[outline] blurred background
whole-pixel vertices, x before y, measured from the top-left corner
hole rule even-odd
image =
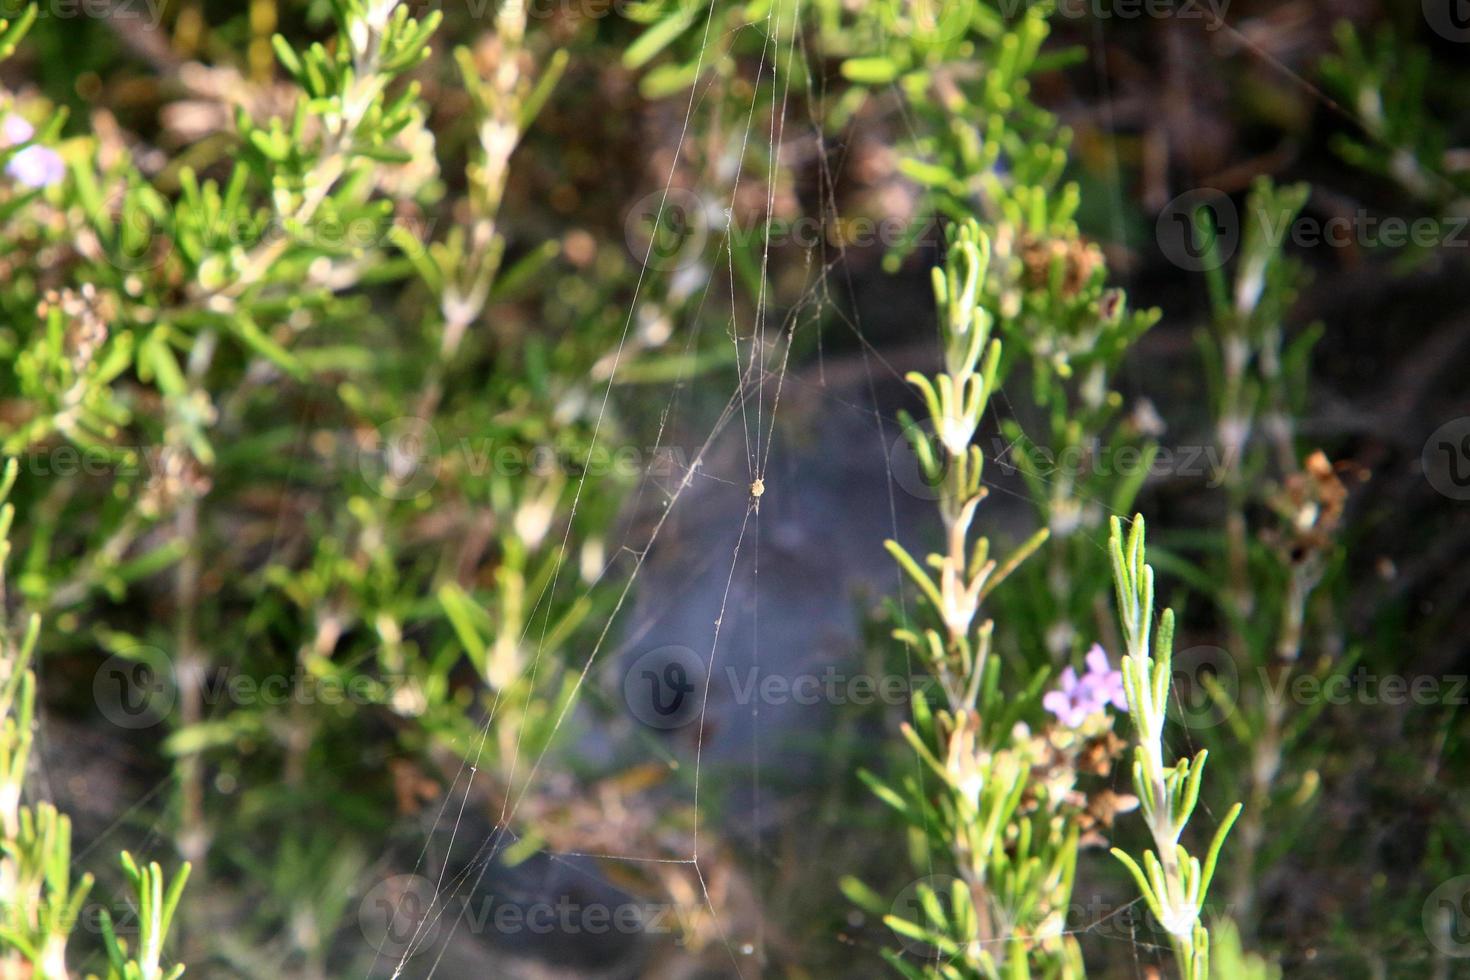
[[[99,875],[87,908],[124,909],[116,851],[193,868],[168,955],[199,977],[876,977],[893,934],[839,884],[850,875],[899,906],[914,880],[900,823],[857,774],[913,764],[897,727],[908,717],[908,675],[892,632],[904,587],[883,540],[926,546],[940,526],[902,430],[920,405],[902,376],[939,365],[930,277],[950,219],[918,167],[935,125],[923,102],[871,63],[863,0],[811,5],[774,33],[769,3],[434,0],[403,5],[444,20],[393,92],[416,85],[424,116],[391,138],[360,198],[389,202],[365,240],[246,254],[227,281],[246,282],[252,254],[303,270],[300,287],[263,275],[249,331],[209,360],[195,340],[211,329],[171,270],[193,255],[180,228],[145,237],[129,265],[89,254],[90,220],[68,190],[22,210],[19,177],[0,189],[0,348],[14,367],[0,387],[0,430],[19,465],[7,604],[45,617],[36,657],[40,717],[26,793],[72,815],[72,862]],[[1133,308],[1161,311],[1114,371],[1120,431],[1159,443],[1161,464],[1089,454],[1089,472],[1131,478],[1166,601],[1181,615],[1178,750],[1210,749],[1209,812],[1247,800],[1213,900],[1288,977],[1470,977],[1466,698],[1470,696],[1470,314],[1464,290],[1470,257],[1470,24],[1460,3],[1216,0],[1159,5],[1077,0],[1056,11],[1028,95],[1073,134],[1064,174],[1079,187],[1080,277],[1102,262]],[[290,119],[299,94],[270,37],[298,51],[337,39],[327,0],[50,0],[0,75],[2,105],[45,127],[68,166],[96,165],[98,199],[127,201],[138,183],[175,202],[258,152],[238,120]],[[39,303],[117,338],[175,318],[184,394],[131,367],[110,382],[112,453],[32,424],[63,413],[27,382],[28,327]],[[1280,232],[1289,281],[1269,285],[1282,397],[1266,398],[1234,477],[1221,419],[1220,293],[1251,288],[1253,181],[1311,186]],[[1067,924],[1099,977],[1168,976],[1167,942],[1106,850],[1111,812],[1082,850]],[[1116,652],[1106,588],[1077,592],[1044,561],[991,607],[1012,661],[1057,664],[1097,640]],[[1058,516],[1036,505],[1019,452],[1052,421],[1023,360],[989,407],[984,532],[1013,545]],[[1270,620],[1310,559],[1289,678],[1220,604],[1229,588],[1246,624]],[[1103,564],[1110,499],[1089,498],[1068,545]],[[83,913],[70,952],[82,974],[103,963],[96,916]],[[978,56],[935,74],[933,105],[990,69]],[[1187,234],[1203,205],[1217,250],[1206,254]],[[451,260],[492,274],[446,288]],[[284,128],[280,168],[311,138]]]

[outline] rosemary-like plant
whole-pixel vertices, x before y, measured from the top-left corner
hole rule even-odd
[[[1125,540],[1120,520],[1112,518],[1109,546],[1116,590],[1118,614],[1128,653],[1123,663],[1123,681],[1136,738],[1132,780],[1155,848],[1144,851],[1142,863],[1117,846],[1111,852],[1129,869],[1150,909],[1169,936],[1184,980],[1209,980],[1209,929],[1201,917],[1223,842],[1243,807],[1237,802],[1226,812],[1201,863],[1179,840],[1198,804],[1207,750],[1165,766],[1164,730],[1171,688],[1174,623],[1173,610],[1165,610],[1154,632],[1154,571],[1146,562],[1144,520],[1137,514]]]
[[[959,876],[950,895],[934,895],[930,884],[919,885],[926,921],[916,922],[894,914],[884,919],[896,932],[936,952],[926,973],[889,951],[885,958],[907,976],[944,975],[950,960],[962,962],[969,976],[1027,976],[1027,970],[1081,972],[1080,949],[1056,924],[1069,903],[1079,834],[1062,791],[1031,778],[1032,761],[1027,738],[1017,738],[1011,724],[1015,713],[1003,710],[999,662],[990,658],[994,623],[980,614],[983,601],[1049,534],[1042,528],[1002,563],[991,556],[989,540],[974,529],[975,516],[987,492],[982,483],[984,457],[974,438],[993,390],[1002,344],[991,337],[991,316],[977,302],[990,257],[988,242],[974,221],[958,227],[944,267],[933,275],[946,371],[930,378],[916,372],[908,377],[922,395],[932,428],[910,424],[907,430],[922,473],[937,493],[945,548],[920,562],[894,540],[886,546],[921,594],[937,625],[904,627],[894,633],[935,678],[942,703],[932,706],[922,690],[913,697],[913,725],[904,725],[904,737],[940,784],[932,791],[922,779],[908,779],[896,790],[869,776],[872,786],[928,838],[926,853],[942,855]],[[1037,798],[1023,808],[1023,794]]]
[[[158,714],[178,789],[176,841],[183,856],[241,882],[241,927],[223,941],[260,975],[279,975],[289,960],[321,974],[371,850],[381,850],[381,815],[442,793],[430,754],[446,748],[505,784],[528,778],[576,687],[557,654],[609,594],[568,587],[595,579],[613,563],[602,542],[632,471],[600,465],[574,505],[594,442],[606,456],[617,431],[596,366],[618,342],[617,304],[630,267],[612,247],[588,246],[603,259],[588,270],[558,268],[559,238],[518,234],[501,210],[513,152],[553,92],[567,59],[554,32],[529,30],[526,4],[500,4],[494,30],[457,56],[450,86],[465,102],[463,146],[446,139],[443,156],[466,172],[443,178],[421,91],[440,14],[394,0],[339,0],[310,13],[324,42],[267,41],[283,72],[272,85],[249,85],[224,66],[199,66],[234,87],[209,105],[226,119],[164,168],[155,156],[110,145],[104,119],[62,139],[63,116],[36,94],[0,93],[0,260],[8,280],[0,295],[5,403],[26,406],[0,430],[0,451],[21,461],[14,499],[22,514],[15,598],[46,621],[68,623],[40,639],[57,657],[148,656],[170,696]],[[214,843],[263,823],[288,829],[268,838],[278,857],[246,860]],[[51,462],[81,458],[87,478],[67,479]],[[0,47],[12,48],[33,13],[0,31]],[[243,827],[234,791],[263,802]],[[119,614],[147,594],[164,615]],[[526,331],[524,309],[567,329]],[[464,685],[456,666],[467,659],[479,684]],[[322,688],[353,694],[324,709]],[[187,939],[199,905],[179,909]],[[442,203],[453,219],[440,226],[428,210]],[[314,503],[299,510],[288,502],[306,488]],[[283,943],[251,943],[255,929]],[[278,780],[289,792],[256,791]]]
[[[32,613],[21,630],[14,629],[8,617],[5,574],[10,554],[10,532],[16,510],[8,499],[17,479],[18,463],[11,459],[0,473],[0,853],[0,974],[53,980],[69,978],[68,943],[95,883],[92,874],[85,874],[73,884],[71,865],[71,822],[50,803],[23,804],[35,719],[36,678],[31,664],[41,626],[40,616]],[[156,862],[140,872],[130,854],[123,852],[122,861],[141,925],[136,949],[119,938],[105,909],[100,914],[108,968],[105,980],[174,980],[185,972],[184,964],[162,965],[164,941],[191,867],[186,861],[163,896],[163,871]]]

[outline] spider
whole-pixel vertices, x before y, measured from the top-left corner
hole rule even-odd
[[[765,491],[765,485],[763,479],[758,477],[750,485],[750,494],[752,499],[752,503],[757,513],[759,512],[759,506],[760,500]]]

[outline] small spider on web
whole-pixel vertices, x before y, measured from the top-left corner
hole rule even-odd
[[[751,500],[751,505],[755,512],[759,515],[760,501],[765,491],[765,486],[763,478],[757,476],[750,485],[749,489]]]

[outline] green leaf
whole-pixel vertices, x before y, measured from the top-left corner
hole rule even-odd
[[[1242,811],[1243,805],[1237,802],[1227,813],[1211,842],[1203,868],[1199,893],[1200,901],[1204,901],[1215,871],[1217,861],[1227,835]]]
[[[937,586],[930,577],[898,542],[891,540],[885,541],[885,547],[915,583],[926,595],[936,610],[943,610],[943,605],[941,595]]]
[[[15,48],[34,24],[38,16],[39,6],[28,4],[16,20],[9,22],[0,21],[4,26],[0,31],[0,60],[7,58],[13,53]]]
[[[226,720],[202,723],[178,730],[165,739],[162,747],[165,754],[175,757],[183,757],[197,754],[212,749],[233,746],[246,734],[246,727],[232,717]]]
[[[859,84],[872,85],[880,85],[892,82],[898,75],[900,71],[899,65],[887,57],[871,56],[846,59],[841,66],[841,72],[844,77]]]
[[[873,915],[883,915],[892,904],[887,902],[872,889],[856,877],[848,875],[839,879],[839,888],[852,904]]]
[[[569,52],[564,49],[558,49],[543,70],[534,87],[521,104],[518,116],[518,124],[521,132],[525,132],[531,126],[564,74],[570,60]]]
[[[187,382],[175,356],[166,339],[167,331],[163,329],[156,329],[149,335],[140,351],[140,365],[144,380],[153,380],[165,395],[175,398],[182,398],[187,395],[188,387]]]
[[[639,87],[640,94],[646,99],[653,101],[661,100],[686,90],[697,81],[700,67],[696,61],[686,63],[669,63],[656,66],[648,71],[641,80]]]
[[[480,630],[482,626],[489,627],[490,616],[457,583],[449,582],[441,586],[437,593],[440,604],[462,646],[474,664],[483,672],[487,661],[487,644]]]
[[[694,7],[685,7],[646,30],[625,49],[622,60],[624,67],[631,69],[640,68],[656,56],[683,33],[692,24],[694,16]]]
[[[858,772],[859,779],[881,800],[905,816],[909,816],[911,812],[909,804],[897,793],[880,780],[877,776],[861,768]]]
[[[547,264],[556,258],[561,252],[560,243],[550,239],[515,262],[500,275],[491,290],[491,298],[497,302],[513,297],[533,284],[546,268]]]
[[[911,158],[904,158],[899,161],[898,168],[900,172],[921,185],[941,189],[947,188],[959,181],[952,171],[940,165],[926,162]]]
[[[307,370],[293,354],[263,332],[250,317],[242,314],[233,318],[229,322],[234,333],[250,349],[285,372],[297,381],[305,381],[309,376]]]
[[[281,64],[293,78],[300,82],[302,77],[303,70],[301,62],[297,54],[290,46],[288,41],[280,34],[274,34],[271,39],[272,48]]]

